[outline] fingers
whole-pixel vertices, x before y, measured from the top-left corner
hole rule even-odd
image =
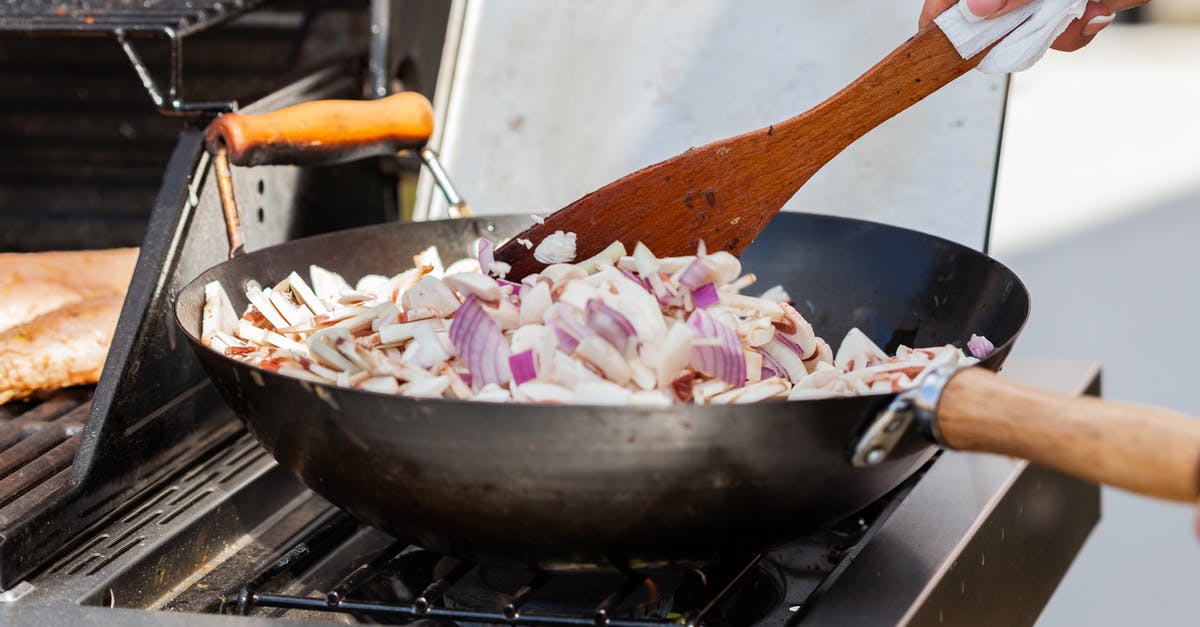
[[[919,26],[923,28],[939,15],[956,4],[956,0],[926,0],[919,19]]]
[[[1085,46],[1105,27],[1115,19],[1116,13],[1103,3],[1095,1],[1089,3],[1082,17],[1075,20],[1069,25],[1062,35],[1057,38],[1052,46],[1053,49],[1068,52],[1077,50]]]
[[[1000,16],[1017,9],[1027,4],[1033,0],[964,0],[970,12],[981,19]],[[926,0],[918,23],[922,28],[943,12],[956,4],[956,0]]]
[[[1146,4],[1150,0],[1104,0],[1090,2],[1083,16],[1070,24],[1067,29],[1053,44],[1054,49],[1068,52],[1077,50],[1087,45],[1102,30],[1114,21],[1118,11]]]
[[[1057,38],[1052,47],[1061,51],[1075,51],[1087,45],[1102,30],[1114,21],[1117,12],[1126,9],[1147,4],[1149,0],[1101,0],[1089,2],[1084,15],[1070,24],[1064,33]],[[963,0],[972,14],[984,17],[998,17],[1028,4],[1031,0]],[[925,26],[940,14],[956,4],[956,0],[926,0],[919,21],[921,27]]]

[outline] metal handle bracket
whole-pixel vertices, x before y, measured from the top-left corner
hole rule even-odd
[[[898,395],[887,408],[869,426],[853,448],[850,462],[857,467],[877,465],[885,461],[914,423],[925,436],[940,446],[945,446],[937,429],[936,412],[941,396],[948,382],[961,368],[957,366],[939,366],[926,373],[916,386]]]

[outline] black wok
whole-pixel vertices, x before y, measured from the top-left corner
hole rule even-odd
[[[269,285],[316,262],[353,280],[367,273],[394,274],[411,266],[412,255],[433,244],[455,258],[477,237],[506,238],[529,224],[526,216],[376,226],[304,239],[243,255],[229,165],[333,162],[423,145],[432,129],[432,108],[420,95],[398,94],[374,103],[313,102],[261,116],[226,114],[210,125],[207,135],[234,258],[202,274],[180,292],[176,305],[177,320],[217,388],[266,448],[316,492],[367,522],[428,548],[491,562],[515,562],[547,568],[634,567],[700,561],[768,547],[834,522],[883,496],[931,456],[934,442],[953,448],[1017,455],[1087,479],[1177,500],[1195,501],[1200,495],[1200,423],[1164,410],[1061,397],[1007,382],[993,374],[1010,350],[1029,313],[1029,294],[1011,271],[977,251],[919,232],[849,219],[799,214],[780,214],[743,254],[744,268],[760,276],[760,287],[782,284],[821,336],[836,341],[855,326],[885,347],[961,344],[974,333],[990,337],[997,349],[977,368],[935,371],[906,394],[732,406],[679,406],[667,409],[513,405],[417,400],[300,381],[238,362],[203,346],[198,338],[205,283],[216,280],[244,308],[243,285],[250,278]],[[429,150],[423,152],[437,180],[446,181]],[[447,188],[448,200],[465,212],[465,205]]]
[[[205,272],[179,294],[177,319],[215,385],[263,445],[312,489],[360,519],[428,548],[477,559],[563,568],[585,565],[633,566],[703,560],[774,545],[834,522],[881,497],[931,456],[933,444],[909,430],[881,464],[859,467],[850,464],[851,449],[867,424],[893,400],[887,396],[733,406],[680,406],[669,409],[543,406],[419,400],[309,383],[255,368],[209,350],[198,339],[204,283],[218,280],[243,309],[242,285],[251,277],[267,285],[316,262],[353,280],[366,273],[396,273],[410,266],[413,254],[434,243],[450,260],[480,236],[501,238],[522,230],[527,216],[375,226],[304,239],[241,256]],[[835,340],[856,325],[886,348],[962,343],[974,332],[990,337],[998,348],[983,364],[995,370],[1009,351],[1030,310],[1026,289],[1009,270],[979,252],[918,232],[855,220],[799,214],[780,215],[743,256],[745,270],[758,274],[761,288],[783,284],[821,336]]]

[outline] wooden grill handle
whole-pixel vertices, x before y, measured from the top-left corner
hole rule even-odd
[[[1022,458],[1092,482],[1107,484],[1146,495],[1193,503],[1200,497],[1200,421],[1166,409],[1080,397],[1061,396],[1009,381],[981,368],[968,368],[953,376],[942,393],[937,412],[937,428],[944,443],[953,449],[1003,454]]]
[[[224,145],[230,163],[236,166],[333,164],[392,153],[402,149],[421,147],[427,142],[433,130],[433,113],[431,103],[419,93],[403,92],[382,99],[369,101],[331,100],[313,101],[258,115],[231,113],[223,115],[212,122],[206,132],[207,147],[214,155]]]

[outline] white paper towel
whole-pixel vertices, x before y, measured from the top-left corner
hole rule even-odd
[[[1089,0],[1035,0],[1027,5],[1010,13],[991,19],[980,20],[971,14],[964,0],[935,18],[935,22],[944,32],[964,59],[973,57],[997,41],[1004,38],[984,59],[977,69],[989,73],[1006,73],[1024,71],[1042,58],[1057,37],[1063,33],[1072,21],[1083,16]]]

